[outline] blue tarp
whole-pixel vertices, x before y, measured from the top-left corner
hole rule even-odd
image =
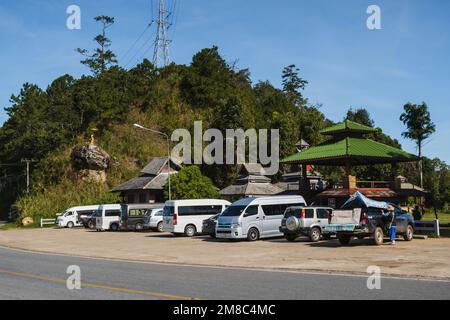
[[[388,203],[386,202],[376,201],[368,198],[364,195],[361,192],[357,191],[347,200],[343,206],[343,207],[352,202],[353,201],[357,201],[362,205],[366,207],[385,209],[389,208],[388,207]]]

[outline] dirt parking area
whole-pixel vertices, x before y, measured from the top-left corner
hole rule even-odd
[[[0,246],[50,253],[56,253],[87,257],[107,258],[150,262],[264,269],[365,274],[368,266],[379,266],[385,275],[425,278],[432,278],[450,280],[450,238],[440,239],[414,240],[410,242],[399,240],[396,246],[387,245],[375,246],[368,240],[355,240],[347,247],[340,246],[337,240],[325,241],[313,243],[300,239],[295,242],[288,242],[283,239],[273,239],[254,242],[240,242],[217,240],[202,236],[193,238],[175,237],[170,234],[151,232],[98,232],[82,229],[58,229],[37,229],[0,231]]]

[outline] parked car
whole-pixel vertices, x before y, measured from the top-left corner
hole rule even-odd
[[[220,216],[217,223],[216,234],[216,238],[235,239],[246,239],[250,241],[255,241],[261,238],[279,237],[283,236],[279,229],[285,210],[289,207],[302,207],[306,206],[306,202],[302,196],[273,196],[271,197],[251,197],[239,200],[235,202],[224,211]]]
[[[149,229],[156,230],[160,232],[164,231],[163,230],[163,207],[159,208],[148,209],[145,214],[144,221],[144,229]]]
[[[333,211],[332,223],[324,228],[329,232],[336,232],[339,242],[343,245],[348,245],[352,238],[356,238],[361,239],[369,237],[374,240],[374,244],[379,245],[383,244],[385,236],[389,234],[383,214],[383,209],[370,207],[366,208],[358,208],[343,210],[337,210]],[[414,228],[414,219],[405,211],[394,205],[395,209],[395,214],[396,234],[403,236],[404,240],[409,241],[413,240]],[[354,221],[347,221],[351,219]]]
[[[121,212],[121,208],[120,204],[109,204],[105,205],[101,205],[99,208],[99,213],[96,217],[96,225],[95,227],[97,231],[107,231],[105,230],[118,231],[119,229],[120,218]]]
[[[148,209],[157,208],[161,208],[163,204],[121,204],[121,213],[119,226],[121,230],[130,230],[139,231],[144,229],[146,214]]]
[[[202,223],[205,219],[222,212],[230,205],[229,201],[217,199],[200,199],[196,200],[184,200],[166,201],[163,211],[163,231],[170,232],[176,235],[179,234],[183,234],[189,237],[193,236],[202,231]]]
[[[100,215],[101,214],[99,210],[95,210],[92,214],[86,216],[80,220],[85,229],[95,229],[96,225],[96,217]]]
[[[86,217],[93,214],[99,207],[99,205],[94,205],[90,206],[82,206],[72,207],[68,209],[63,213],[57,217],[56,221],[56,225],[63,228],[67,227],[68,228],[78,227],[83,225],[82,222]]]
[[[216,227],[218,218],[220,214],[217,214],[203,221],[202,226],[202,233],[210,236],[213,238],[217,237],[216,236]]]
[[[322,237],[325,239],[330,239],[332,233],[324,231],[324,227],[329,224],[330,218],[331,220],[332,209],[327,207],[290,207],[285,210],[284,216],[281,222],[280,230],[288,241],[293,241],[300,236],[308,236],[312,242],[318,242]]]

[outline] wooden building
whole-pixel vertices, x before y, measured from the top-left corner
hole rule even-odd
[[[141,170],[141,175],[126,182],[112,189],[111,192],[120,193],[124,203],[155,203],[164,202],[163,191],[164,191],[164,187],[169,176],[169,164],[168,157],[159,157],[154,159]],[[181,168],[180,163],[171,158],[170,165],[170,175],[177,173]]]

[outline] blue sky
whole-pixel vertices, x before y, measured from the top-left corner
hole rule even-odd
[[[202,48],[217,45],[226,59],[231,62],[237,60],[239,67],[250,69],[253,81],[268,80],[278,87],[281,83],[281,72],[284,66],[294,63],[301,68],[301,75],[309,81],[305,94],[313,104],[322,104],[321,110],[333,121],[340,121],[349,107],[366,107],[378,126],[393,137],[399,139],[406,150],[416,153],[414,142],[402,139],[403,124],[398,120],[404,104],[409,101],[416,103],[427,102],[438,131],[425,145],[424,154],[430,157],[438,157],[450,163],[450,149],[447,144],[450,136],[450,119],[448,109],[450,105],[450,1],[400,0],[390,1],[370,0],[316,1],[284,0],[277,1],[261,0],[178,0],[178,17],[170,31],[172,60],[178,63],[189,63],[193,55]],[[100,31],[93,21],[94,16],[102,14],[114,16],[117,23],[108,31],[113,43],[112,48],[120,57],[124,55],[144,29],[151,16],[151,0],[70,0],[2,0],[0,7],[0,68],[0,124],[7,119],[3,107],[8,107],[10,95],[18,93],[24,82],[35,83],[44,88],[55,78],[66,73],[78,77],[87,72],[86,68],[79,64],[80,56],[73,50],[78,47],[93,48],[92,38]],[[82,30],[68,30],[66,26],[66,8],[72,4],[80,5],[82,16]],[[382,30],[368,30],[366,26],[367,7],[373,3],[381,7]],[[148,48],[140,42],[121,64],[133,64]],[[146,35],[150,47],[154,31],[148,31]],[[146,57],[152,57],[150,49]]]

